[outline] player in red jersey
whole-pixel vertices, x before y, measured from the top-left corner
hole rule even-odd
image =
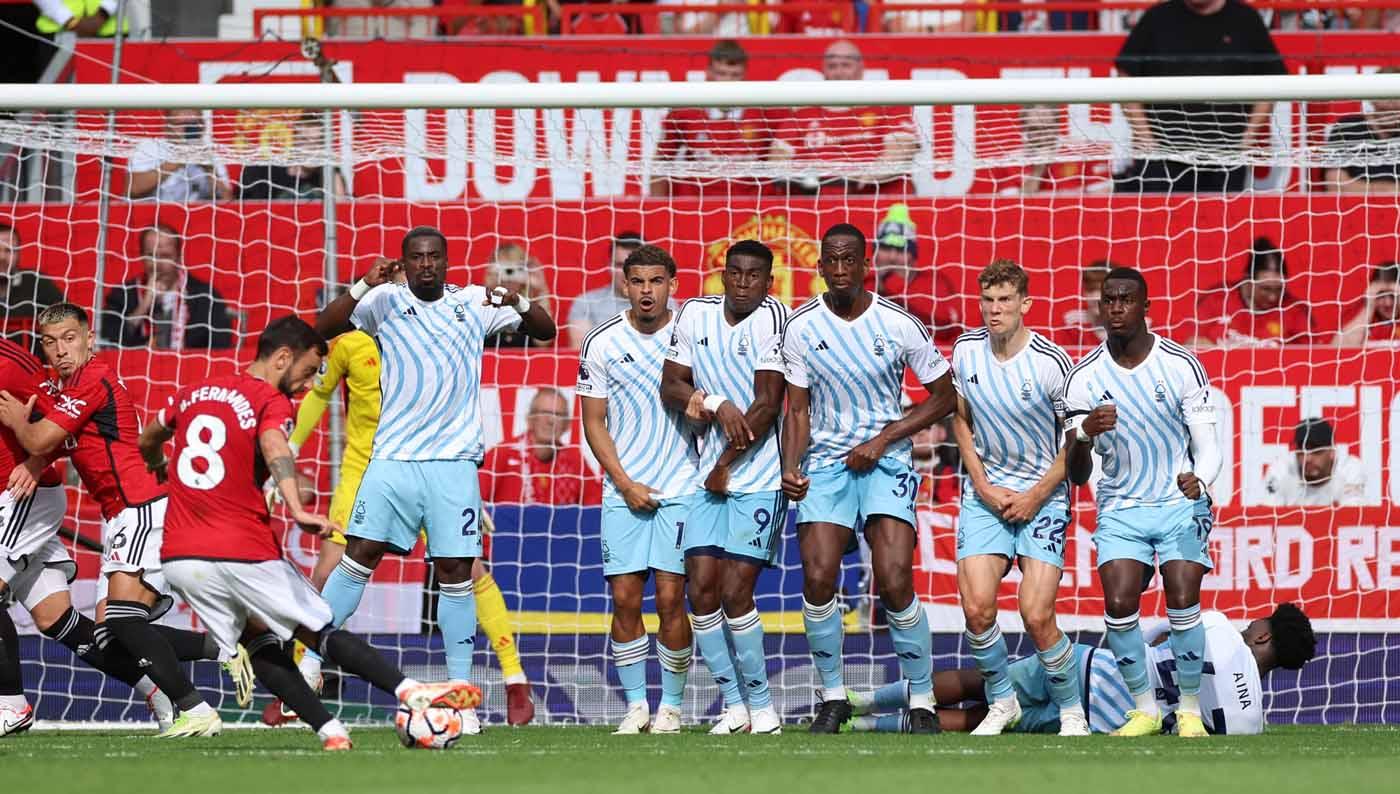
[[[512,503],[527,504],[570,505],[600,504],[602,499],[601,480],[586,467],[580,447],[565,442],[571,420],[571,401],[554,387],[541,387],[529,403],[526,432],[487,451],[480,469],[482,501],[491,504]]]
[[[218,715],[204,700],[178,666],[181,660],[217,658],[208,635],[151,624],[168,610],[173,601],[163,594],[159,553],[166,502],[164,489],[146,469],[135,444],[140,429],[130,396],[109,365],[93,354],[95,338],[83,308],[62,302],[42,311],[37,322],[43,351],[59,376],[57,384],[49,384],[52,399],[35,394],[22,402],[9,392],[0,392],[0,419],[29,454],[48,459],[67,453],[90,495],[99,502],[104,520],[102,567],[97,589],[97,621],[94,642],[103,649],[111,640],[123,646],[182,712],[161,737],[214,736],[222,730]],[[238,683],[242,664],[229,668]]]
[[[333,719],[281,647],[292,636],[415,709],[436,705],[470,709],[480,702],[480,690],[468,684],[423,684],[407,678],[362,640],[332,625],[333,612],[317,590],[283,555],[281,540],[272,527],[261,485],[271,474],[296,524],[323,537],[338,529],[328,518],[305,511],[288,440],[294,425],[290,396],[305,390],[318,371],[329,346],[311,326],[292,315],[270,323],[259,338],[256,358],[244,374],[216,377],[179,390],[140,437],[141,452],[151,469],[168,469],[169,506],[161,555],[167,581],[208,627],[225,660],[235,656],[241,639],[248,652],[255,676],[317,732],[327,750],[351,749],[345,725]],[[164,460],[164,443],[174,440],[172,461]]]
[[[682,172],[654,177],[651,186],[652,196],[699,196],[754,195],[761,191],[762,181],[743,174],[745,164],[766,159],[772,145],[772,120],[763,108],[679,108],[669,111],[663,123],[662,138],[655,151],[658,169]],[[734,40],[721,40],[710,51],[706,74],[706,82],[744,81],[747,72],[748,54]],[[694,169],[702,169],[703,173],[695,174]]]
[[[814,194],[825,188],[861,192],[866,191],[897,192],[906,183],[917,148],[913,119],[907,108],[806,106],[794,109],[778,126],[773,159],[790,162],[789,190]],[[864,76],[863,55],[851,41],[840,40],[829,46],[823,55],[822,72],[825,80],[862,80]]]
[[[22,689],[17,631],[7,609],[11,602],[22,604],[41,633],[63,644],[93,667],[129,685],[142,694],[164,730],[174,718],[173,706],[119,644],[100,648],[95,641],[95,622],[74,610],[68,586],[77,569],[57,533],[68,507],[60,476],[37,458],[30,458],[9,428],[0,428],[0,483],[9,483],[9,488],[0,494],[0,736],[26,730],[35,717]],[[44,378],[42,364],[30,352],[8,340],[0,338],[0,388],[24,402],[40,392]]]

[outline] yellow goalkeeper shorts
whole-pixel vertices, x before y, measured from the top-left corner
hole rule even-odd
[[[342,529],[347,526],[352,508],[366,467],[360,466],[350,467],[346,466],[341,469],[339,482],[332,496],[329,512],[329,518]],[[342,531],[336,531],[329,536],[328,540],[342,546],[348,545],[346,538]]]

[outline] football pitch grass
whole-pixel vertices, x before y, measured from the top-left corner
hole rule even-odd
[[[160,741],[139,732],[37,731],[0,740],[0,764],[8,790],[30,794],[49,791],[147,794],[292,791],[381,794],[412,791],[544,792],[562,794],[599,791],[815,794],[879,794],[904,791],[1003,794],[1010,792],[1148,794],[1160,792],[1253,792],[1317,794],[1400,790],[1400,728],[1379,726],[1281,727],[1257,737],[1214,737],[1190,742],[1173,736],[1136,740],[1099,736],[1072,740],[1049,736],[1012,735],[991,739],[947,734],[935,737],[859,734],[812,737],[794,725],[782,737],[710,737],[698,728],[679,736],[612,737],[605,728],[493,728],[442,753],[402,749],[391,729],[354,729],[355,749],[349,754],[323,753],[309,730],[232,730],[215,739]]]

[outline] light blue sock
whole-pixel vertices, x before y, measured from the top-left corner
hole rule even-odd
[[[969,631],[965,633],[972,655],[985,683],[986,693],[989,700],[1001,700],[1012,696],[1014,692],[1007,670],[1008,648],[999,626],[994,623],[991,628],[980,634],[975,634]]]
[[[373,572],[370,568],[361,565],[345,554],[328,577],[322,589],[322,596],[332,608],[334,627],[339,628],[343,626],[351,614],[355,612],[359,605],[365,588]]]
[[[872,693],[872,705],[870,711],[874,713],[881,713],[899,711],[907,709],[909,700],[909,689],[907,681],[901,680],[882,685]]]
[[[636,639],[626,642],[611,641],[612,654],[619,681],[624,692],[628,706],[638,703],[646,703],[646,661],[649,650],[649,637],[645,634]]]
[[[932,709],[932,641],[926,614],[918,598],[914,598],[908,606],[900,611],[886,613],[892,643],[896,652],[902,677],[908,682],[911,707]]]
[[[1200,603],[1184,609],[1166,609],[1170,625],[1169,640],[1176,664],[1177,684],[1182,695],[1198,695],[1204,666],[1205,630],[1201,620]]]
[[[441,584],[438,606],[438,622],[445,648],[448,674],[449,679],[456,681],[470,681],[477,630],[476,605],[472,580],[454,584]]]
[[[696,644],[700,650],[702,658],[717,684],[721,689],[726,707],[733,706],[743,703],[743,695],[735,669],[725,630],[724,612],[717,610],[707,615],[692,615],[692,626]]]
[[[804,628],[814,666],[817,670],[824,689],[823,700],[840,700],[845,698],[842,653],[843,638],[841,618],[835,597],[825,605],[812,605],[803,598]]]
[[[1078,707],[1081,702],[1079,664],[1075,647],[1066,635],[1062,634],[1060,639],[1048,649],[1036,652],[1048,675],[1049,687],[1053,701],[1062,709]]]
[[[1135,612],[1131,615],[1123,618],[1115,618],[1105,615],[1106,635],[1109,647],[1115,656],[1119,671],[1132,695],[1140,695],[1150,688],[1145,662],[1147,650],[1139,624],[1139,613]]]
[[[848,724],[853,732],[906,733],[908,726],[907,715],[903,713],[894,713],[875,716],[862,716],[854,717]]]
[[[661,669],[662,694],[660,704],[674,706],[678,708],[681,706],[689,670],[692,660],[692,648],[688,646],[678,650],[670,649],[659,640],[656,647]]]
[[[772,702],[767,676],[763,626],[756,609],[744,615],[727,621],[748,703],[751,708],[764,708]]]

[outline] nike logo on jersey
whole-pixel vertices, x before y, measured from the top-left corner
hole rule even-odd
[[[822,339],[815,348],[816,351],[826,351],[830,349],[826,342]]]

